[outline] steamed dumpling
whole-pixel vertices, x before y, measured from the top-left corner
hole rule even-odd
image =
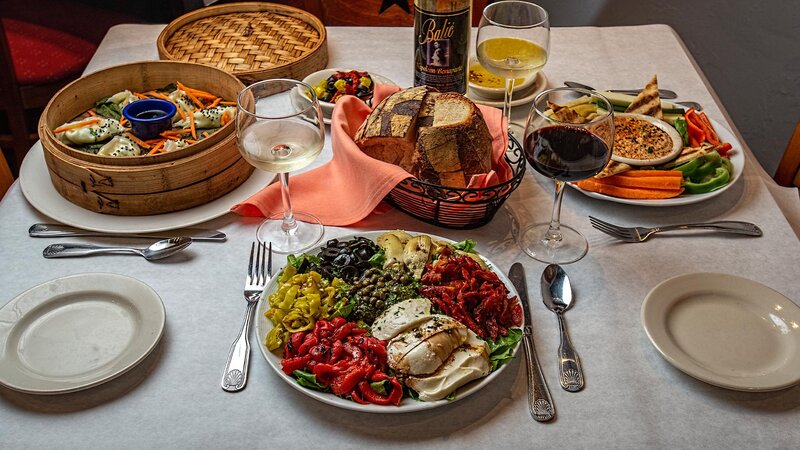
[[[201,129],[214,128],[218,128],[222,126],[222,118],[227,115],[229,120],[234,119],[236,110],[231,106],[217,106],[217,107],[201,110],[194,112],[195,127]]]
[[[190,145],[190,143],[183,139],[179,139],[175,140],[169,140],[165,141],[164,146],[164,150],[168,152],[180,149]]]
[[[101,147],[97,154],[103,156],[137,156],[141,155],[141,148],[134,142],[128,138],[123,136],[116,136],[110,141]]]
[[[185,91],[178,89],[170,93],[169,97],[183,112],[188,113],[196,109],[196,107],[189,98]],[[181,119],[181,115],[176,111],[176,113],[173,117],[173,122],[177,120]]]
[[[125,106],[134,101],[138,100],[138,97],[128,90],[124,90],[113,95],[107,101],[117,104],[121,110]]]
[[[62,142],[76,144],[90,144],[104,141],[114,136],[121,134],[125,130],[116,119],[102,118],[99,123],[92,123],[60,133],[57,136]],[[64,125],[70,125],[95,120],[93,118],[69,123]]]

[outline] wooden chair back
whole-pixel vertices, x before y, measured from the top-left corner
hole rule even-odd
[[[2,199],[5,194],[10,187],[14,180],[11,171],[3,153],[1,148],[0,151],[0,199]]]
[[[779,185],[789,187],[800,187],[800,121],[799,121],[784,153],[774,177],[775,180]]]

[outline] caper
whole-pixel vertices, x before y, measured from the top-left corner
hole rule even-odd
[[[376,302],[376,306],[379,308],[380,308],[384,307],[385,303],[383,302],[385,301],[379,300]]]
[[[401,276],[399,280],[401,284],[407,284],[409,281],[409,277],[405,274]]]
[[[378,280],[376,284],[375,284],[377,288],[384,288],[386,284],[382,280]]]

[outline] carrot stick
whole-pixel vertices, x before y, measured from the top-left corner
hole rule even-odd
[[[589,191],[596,192],[617,197],[631,199],[662,199],[676,197],[682,193],[684,189],[647,189],[626,187],[616,186],[608,184],[599,183],[596,179],[592,178],[580,181],[575,184],[582,189]]]
[[[101,122],[101,119],[97,118],[92,118],[84,121],[62,126],[57,128],[52,132],[59,133],[95,124]]]
[[[683,177],[643,177],[615,175],[596,180],[598,183],[624,187],[651,189],[674,190],[680,189],[683,181]]]
[[[162,152],[163,150],[163,146],[166,140],[162,140],[147,153],[147,155],[151,155]]]
[[[140,139],[131,133],[129,132],[125,132],[126,136],[133,141],[138,145],[146,149],[150,149],[150,145]]]
[[[204,91],[194,88],[189,87],[179,82],[175,83],[178,87],[178,88],[186,92],[190,92],[199,98],[204,98],[212,100],[218,97],[206,91]]]
[[[177,84],[180,89],[183,90],[193,103],[200,109],[204,109],[204,105],[190,90],[182,89],[186,87],[184,86],[179,82]]]
[[[217,97],[213,102],[206,107],[208,109],[214,108],[219,105],[219,104],[222,99],[219,97]]]
[[[190,114],[189,117],[191,134],[194,139],[197,139],[196,127],[195,126],[194,114]]]
[[[186,120],[187,118],[184,112],[181,107],[177,103],[167,96],[161,93],[155,92],[156,91],[151,91],[147,93],[153,97],[159,98],[168,101],[172,103],[176,106],[177,111],[183,120]]]
[[[675,177],[682,178],[684,174],[680,171],[676,170],[631,170],[616,175],[618,176],[641,177]]]

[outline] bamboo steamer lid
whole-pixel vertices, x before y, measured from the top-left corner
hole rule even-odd
[[[309,74],[326,67],[328,59],[326,30],[321,21],[314,16],[300,9],[272,3],[234,3],[198,9],[182,16],[170,23],[160,34],[156,42],[160,59],[193,62],[213,66],[233,74],[247,84],[270,78],[285,78],[302,79]]]

